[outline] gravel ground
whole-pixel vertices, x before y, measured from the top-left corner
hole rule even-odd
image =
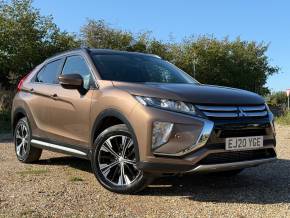
[[[290,217],[290,126],[277,126],[278,136],[278,145],[277,149],[279,158],[276,162],[245,170],[244,172],[234,178],[220,178],[212,176],[200,175],[172,178],[163,178],[158,180],[152,185],[137,195],[125,195],[115,194],[105,190],[96,180],[90,169],[90,163],[87,161],[46,151],[44,152],[40,161],[34,164],[22,164],[17,161],[14,153],[14,149],[11,143],[7,142],[0,143],[0,217],[105,217],[109,216],[140,217],[270,217]]]

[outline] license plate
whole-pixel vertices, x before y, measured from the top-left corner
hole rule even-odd
[[[225,149],[228,150],[247,150],[259,148],[263,147],[263,136],[255,136],[251,137],[242,137],[226,138],[226,144]]]

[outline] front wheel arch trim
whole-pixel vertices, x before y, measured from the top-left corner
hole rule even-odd
[[[104,119],[110,117],[114,117],[122,121],[128,128],[132,135],[133,139],[135,143],[134,144],[135,150],[136,160],[138,163],[140,159],[139,156],[139,147],[137,138],[134,130],[127,118],[119,111],[115,109],[106,109],[98,115],[98,116],[95,120],[91,133],[91,145],[93,150],[94,148],[94,141],[97,136],[95,138],[95,132],[101,125]]]

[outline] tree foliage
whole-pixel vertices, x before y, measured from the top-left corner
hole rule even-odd
[[[75,40],[74,35],[69,34],[60,30],[53,22],[52,17],[42,16],[38,10],[32,7],[32,3],[31,0],[13,0],[9,3],[0,0],[0,80],[3,86],[9,87],[8,86],[16,83],[17,79],[27,73],[38,64],[48,57],[55,53],[75,47],[79,47],[79,42]]]
[[[194,62],[196,71],[195,75],[196,79],[202,83],[240,88],[256,92],[264,95],[269,93],[269,89],[265,86],[268,76],[278,72],[279,68],[275,66],[271,66],[266,53],[268,45],[264,43],[259,43],[252,41],[244,41],[239,38],[231,41],[227,38],[219,40],[212,36],[201,36],[196,38],[192,37],[186,39],[179,43],[175,43],[163,42],[154,38],[147,32],[135,35],[130,32],[112,28],[104,20],[89,20],[87,24],[81,29],[83,43],[89,47],[102,48],[108,48],[122,50],[135,51],[155,54],[175,64],[182,69],[193,76],[193,66]]]
[[[185,71],[193,76],[202,83],[234,87],[240,88],[256,92],[262,94],[267,94],[270,90],[265,86],[268,76],[278,72],[278,67],[271,65],[266,54],[269,45],[262,43],[258,43],[254,41],[246,41],[239,38],[232,40],[225,38],[220,40],[212,36],[189,37],[180,42],[165,42],[152,37],[151,32],[143,32],[136,34],[129,31],[113,28],[103,20],[95,20],[89,19],[85,25],[80,29],[80,40],[74,35],[62,31],[54,24],[52,16],[42,16],[39,11],[33,7],[31,0],[12,0],[8,3],[0,0],[0,82],[7,87],[14,83],[22,76],[28,72],[35,66],[40,63],[45,59],[55,53],[82,45],[95,48],[107,48],[120,50],[135,51],[155,54],[173,63]],[[192,72],[195,66],[195,74]]]
[[[176,64],[187,72],[191,73],[193,68],[193,61],[196,60],[196,79],[203,83],[240,88],[256,92],[262,94],[268,93],[269,91],[265,86],[268,76],[278,72],[278,68],[270,65],[266,53],[268,46],[263,43],[260,43],[244,41],[238,38],[232,41],[230,41],[226,38],[222,40],[218,40],[213,37],[202,36],[196,39],[190,39],[185,41],[180,45],[181,47]]]
[[[284,108],[286,108],[287,102],[287,97],[286,92],[280,91],[281,92],[277,92],[271,93],[271,94],[267,96],[268,101],[267,101],[269,105],[274,106],[278,106]]]

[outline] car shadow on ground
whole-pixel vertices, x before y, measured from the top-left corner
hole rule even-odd
[[[92,172],[91,170],[91,166],[90,161],[83,159],[82,159],[75,157],[69,156],[66,156],[62,157],[58,157],[46,159],[41,159],[33,164],[45,165],[49,165],[64,166],[68,166],[77,169],[87,172]]]
[[[232,177],[224,177],[208,174],[197,174],[182,176],[163,177],[155,180],[151,185],[136,195],[159,196],[176,196],[186,198],[194,201],[220,203],[241,203],[264,204],[290,203],[290,160],[280,159],[275,162],[244,170],[243,172],[236,176]],[[67,156],[65,157],[53,158],[39,161],[35,164],[48,165],[64,165],[88,172],[92,172],[89,161]]]

